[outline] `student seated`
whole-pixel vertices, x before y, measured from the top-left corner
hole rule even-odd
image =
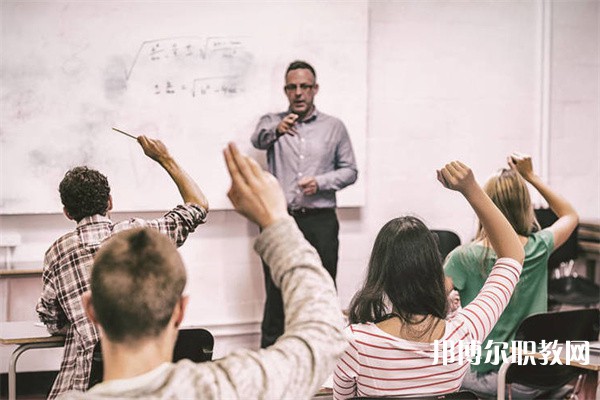
[[[394,396],[450,393],[458,390],[469,365],[468,361],[460,363],[458,357],[444,359],[441,353],[443,346],[436,346],[436,341],[456,344],[452,353],[457,357],[458,341],[465,343],[484,339],[505,307],[519,278],[524,254],[517,235],[506,219],[476,182],[470,168],[455,160],[438,172],[438,179],[447,188],[459,191],[471,205],[488,233],[490,242],[499,257],[482,290],[474,301],[447,320],[448,303],[441,258],[434,236],[418,218],[408,216],[390,220],[379,232],[372,251],[365,283],[351,302],[349,319],[351,324],[346,330],[350,345],[334,370],[334,398],[341,399],[357,396]]]
[[[176,162],[161,141],[139,136],[138,141],[145,154],[164,168],[176,185],[185,204],[176,207],[161,218],[151,220],[133,219],[114,223],[108,214],[113,205],[107,178],[98,171],[82,166],[69,170],[59,185],[59,190],[65,216],[77,223],[76,229],[57,239],[45,254],[42,292],[36,308],[39,317],[51,334],[66,333],[65,349],[59,373],[49,394],[49,400],[68,390],[87,390],[89,380],[94,347],[98,340],[98,333],[85,314],[82,303],[82,294],[88,290],[90,271],[94,257],[102,242],[117,232],[135,227],[147,226],[167,235],[180,247],[199,224],[205,223],[209,203],[197,184]]]
[[[517,329],[521,322],[530,315],[547,311],[548,259],[552,252],[567,240],[578,224],[578,216],[574,208],[563,198],[546,185],[533,171],[531,157],[517,153],[508,157],[509,169],[503,169],[488,180],[484,187],[485,191],[495,204],[503,213],[519,236],[520,242],[524,248],[525,256],[521,278],[509,303],[485,341],[490,341],[511,344]],[[489,235],[485,226],[480,224],[476,238],[472,243],[458,248],[449,254],[445,266],[445,274],[451,278],[453,286],[458,289],[463,307],[473,301],[483,286],[485,281],[498,257],[490,246]],[[463,382],[463,389],[474,392],[481,397],[496,397],[497,389],[497,373],[502,362],[484,362],[493,348],[486,350],[482,345],[482,362],[477,365],[472,365]],[[541,230],[534,213],[526,181],[539,191],[559,218],[555,223],[545,229]],[[548,397],[554,395],[519,384],[513,384],[510,389],[515,397],[520,398]]]
[[[150,230],[140,229],[117,234],[104,244],[95,259],[91,279],[91,290],[84,299],[87,314],[101,331],[104,366],[104,380],[85,393],[69,392],[63,396],[67,399],[90,398],[112,398],[235,399],[295,399],[310,398],[329,374],[346,345],[342,328],[342,318],[333,281],[323,266],[316,251],[306,241],[287,211],[286,201],[282,190],[274,177],[261,169],[255,161],[240,154],[232,144],[224,153],[233,184],[228,194],[236,210],[261,227],[262,231],[255,244],[256,251],[270,265],[273,281],[281,288],[287,320],[285,333],[271,347],[259,351],[239,350],[220,360],[198,364],[184,359],[175,364],[170,361],[188,298],[182,294],[186,281],[185,267],[174,245],[163,236]]]

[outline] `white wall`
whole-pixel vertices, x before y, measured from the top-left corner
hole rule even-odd
[[[551,124],[549,152],[549,176],[550,184],[573,201],[582,219],[600,219],[600,213],[600,126],[599,122],[600,114],[600,76],[599,72],[600,54],[600,2],[596,0],[584,1],[559,1],[553,3],[552,33],[551,94]]]
[[[480,182],[504,164],[505,156],[514,150],[540,155],[541,105],[542,5],[539,1],[454,1],[415,1],[375,1],[370,4],[368,96],[367,168],[358,174],[367,186],[366,206],[359,209],[343,209],[339,211],[341,223],[338,285],[341,305],[346,306],[363,276],[374,237],[383,223],[395,216],[411,213],[422,217],[431,228],[454,228],[466,242],[474,232],[474,215],[457,193],[444,190],[435,179],[435,170],[451,159],[460,159],[472,166]],[[549,158],[548,170],[550,183],[574,202],[584,218],[600,219],[598,151],[598,1],[570,1],[552,3],[551,56],[551,106]],[[230,210],[210,213],[209,223],[199,229],[181,249],[189,270],[188,292],[192,295],[187,323],[213,325],[217,331],[233,333],[240,322],[243,332],[257,331],[262,315],[263,287],[260,263],[252,250],[252,242],[257,233],[256,228]],[[61,215],[0,216],[1,232],[20,232],[24,244],[15,250],[15,258],[40,266],[44,248],[72,226]],[[10,320],[35,319],[33,308],[41,286],[37,277],[12,281]],[[257,335],[223,339],[216,355],[225,353],[233,345],[257,346]],[[42,368],[41,360],[23,362],[24,369]],[[47,355],[45,365],[55,362]],[[143,213],[142,217],[151,217],[156,214]],[[7,364],[0,359],[0,370]]]

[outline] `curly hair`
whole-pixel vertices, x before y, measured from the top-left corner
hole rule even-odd
[[[108,210],[109,204],[110,188],[106,176],[97,171],[84,166],[79,166],[67,171],[59,186],[59,190],[62,203],[69,215],[77,222],[86,217],[98,214],[105,215]]]

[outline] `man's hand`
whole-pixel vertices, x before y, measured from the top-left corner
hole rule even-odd
[[[173,159],[172,158],[168,151],[166,147],[160,140],[156,139],[152,139],[147,137],[143,135],[139,135],[137,139],[138,143],[140,144],[146,156],[147,156],[162,165],[169,160]]]
[[[208,201],[196,182],[188,175],[186,171],[182,169],[168,151],[165,145],[160,140],[148,138],[142,134],[136,138],[144,151],[145,155],[159,163],[167,172],[173,180],[177,187],[181,195],[184,202],[189,203],[193,203],[199,205],[208,211],[209,206]]]
[[[306,177],[304,178],[303,178],[298,181],[298,185],[302,190],[305,196],[306,195],[313,195],[317,193],[318,189],[318,184],[315,178],[313,177]]]
[[[293,113],[290,113],[284,117],[280,123],[276,126],[276,131],[279,135],[288,134],[293,136],[297,133],[294,127],[294,125],[299,116]]]
[[[529,181],[534,175],[531,156],[516,152],[515,152],[506,158],[509,166],[512,170],[516,170],[525,180]]]
[[[265,228],[277,221],[284,218],[290,218],[287,213],[287,205],[285,197],[281,188],[275,177],[262,169],[255,160],[240,153],[235,144],[230,143],[224,151],[225,162],[232,180],[231,187],[228,192],[228,196],[237,211],[250,220],[258,224],[261,228]]]
[[[464,195],[473,189],[479,187],[470,168],[461,162],[459,161],[453,161],[440,170],[437,170],[437,179],[441,182],[443,186],[449,189],[458,191]]]

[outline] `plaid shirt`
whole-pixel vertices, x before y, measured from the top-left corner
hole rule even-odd
[[[89,279],[94,256],[102,243],[112,235],[123,230],[139,227],[149,227],[167,235],[180,247],[199,224],[205,223],[206,211],[197,205],[189,204],[178,206],[161,218],[153,220],[131,219],[114,224],[107,216],[96,215],[84,218],[78,224],[76,230],[61,237],[53,244],[45,254],[42,293],[36,308],[41,321],[46,325],[49,332],[53,334],[66,333],[65,350],[59,373],[49,395],[49,399],[55,398],[58,394],[72,389],[83,391],[87,389],[94,346],[99,338],[96,328],[86,317],[82,302],[82,294],[89,289]]]

